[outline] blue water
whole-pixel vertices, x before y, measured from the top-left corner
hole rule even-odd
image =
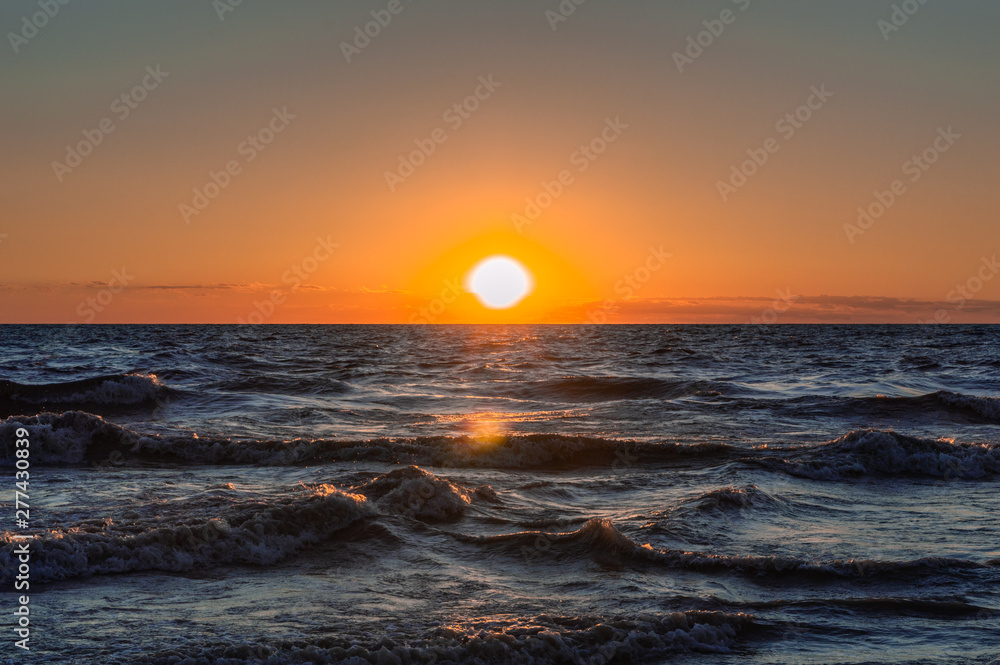
[[[2,326],[0,334],[0,444],[12,497],[15,430],[31,432],[31,526],[15,528],[12,501],[4,501],[3,587],[12,589],[14,534],[34,533],[31,578],[33,626],[30,661],[7,644],[0,659],[20,663],[666,663],[991,663],[1000,656],[1000,529],[996,515],[1000,453],[1000,327],[990,326]]]

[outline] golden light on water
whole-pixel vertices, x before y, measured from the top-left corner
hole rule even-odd
[[[450,416],[441,416],[438,420],[456,422],[463,433],[474,441],[475,452],[484,452],[497,446],[508,433],[506,423],[510,421],[517,421],[520,414],[514,414],[494,412],[484,412],[480,413],[465,414]]]

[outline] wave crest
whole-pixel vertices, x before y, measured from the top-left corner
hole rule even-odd
[[[659,444],[554,434],[509,435],[498,437],[443,436],[360,440],[335,440],[303,439],[287,441],[243,440],[212,437],[144,435],[106,421],[94,414],[76,411],[60,414],[45,413],[35,416],[12,416],[0,422],[0,463],[13,463],[15,429],[23,426],[31,432],[34,463],[51,465],[80,464],[88,462],[167,459],[203,464],[289,465],[344,461],[370,461],[397,464],[459,468],[497,468],[514,469],[607,466],[620,471],[634,465],[677,458],[724,455],[732,451],[728,445],[719,443],[686,445],[669,443]]]
[[[554,533],[537,531],[512,533],[495,536],[472,536],[452,534],[458,540],[522,555],[528,562],[544,557],[591,559],[603,564],[618,567],[629,565],[652,565],[703,572],[734,572],[752,575],[785,575],[796,574],[839,579],[851,579],[897,575],[906,576],[945,570],[981,569],[993,567],[990,562],[980,563],[973,560],[938,557],[927,557],[911,561],[885,561],[853,558],[824,561],[810,561],[790,556],[770,555],[733,555],[655,548],[649,544],[638,544],[621,531],[608,519],[591,519],[577,531]]]
[[[0,414],[8,415],[30,407],[33,411],[55,407],[64,408],[71,407],[97,409],[131,408],[156,404],[171,391],[152,374],[128,373],[124,374],[100,376],[74,381],[45,384],[24,384],[7,380],[0,380]]]
[[[79,528],[49,531],[32,541],[32,579],[44,582],[94,575],[156,570],[178,572],[227,564],[273,564],[308,546],[319,542],[359,520],[377,514],[363,497],[324,486],[313,492],[283,497],[265,505],[235,506],[212,518],[204,517],[190,524],[177,523],[133,532],[118,532],[111,526],[95,531],[87,531]],[[1,584],[12,582],[16,564],[15,546],[22,541],[15,540],[10,531],[0,536]]]
[[[777,503],[777,499],[761,489],[756,485],[748,485],[741,487],[725,487],[709,491],[695,498],[686,501],[685,503],[704,511],[715,510],[742,509],[758,506],[773,505]]]
[[[301,641],[237,646],[222,644],[182,649],[173,652],[144,656],[141,662],[156,665],[181,662],[222,662],[247,665],[282,665],[294,663],[349,663],[353,665],[431,663],[439,662],[533,664],[640,662],[679,653],[728,653],[736,643],[739,634],[756,627],[751,615],[706,611],[612,617],[590,616],[540,616],[518,620],[498,616],[471,620],[435,627],[416,639],[393,635],[363,645],[337,636],[306,642]]]
[[[495,492],[488,485],[477,488],[466,488],[439,477],[416,466],[409,466],[380,476],[353,489],[372,499],[384,510],[391,513],[420,519],[436,521],[454,521],[462,517],[474,498],[482,498],[494,503],[500,502]]]
[[[969,395],[959,393],[943,392],[936,393],[937,400],[949,406],[961,409],[969,410],[985,418],[996,421],[1000,421],[1000,398]]]
[[[38,465],[75,465],[102,458],[108,458],[112,452],[126,450],[140,443],[143,437],[122,427],[106,421],[99,416],[80,411],[72,411],[61,414],[45,413],[28,417],[10,417],[0,422],[0,454],[2,463],[10,465],[14,463],[16,431],[21,428],[28,430],[31,447],[32,463]]]
[[[932,440],[904,435],[894,431],[869,429],[855,431],[817,448],[809,448],[788,459],[760,461],[765,465],[796,476],[820,480],[835,480],[872,474],[977,479],[1000,474],[1000,447],[985,444],[959,443],[944,439]]]

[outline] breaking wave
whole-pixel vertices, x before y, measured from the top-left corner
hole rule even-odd
[[[155,405],[171,392],[155,375],[131,373],[102,376],[67,382],[43,384],[23,384],[8,380],[0,380],[0,415],[11,415],[29,409],[33,411],[55,408],[84,408],[94,411],[109,411]]]
[[[25,427],[31,434],[33,463],[55,465],[113,462],[170,460],[204,464],[239,464],[284,465],[341,461],[370,461],[424,466],[517,469],[604,465],[620,471],[636,464],[690,457],[712,457],[731,454],[731,447],[720,443],[683,445],[647,443],[553,434],[535,434],[492,437],[446,436],[357,440],[323,440],[303,439],[287,441],[241,440],[208,437],[143,435],[86,412],[74,411],[61,414],[45,413],[34,416],[9,417],[0,423],[0,463],[13,463],[15,432],[18,427]]]
[[[745,452],[724,443],[679,444],[643,442],[554,434],[536,434],[493,436],[445,436],[351,440],[298,439],[287,441],[142,434],[79,410],[60,414],[44,413],[34,416],[12,416],[0,422],[0,464],[14,464],[16,430],[23,427],[30,433],[33,465],[125,464],[135,462],[176,462],[200,464],[272,465],[276,466],[351,461],[364,461],[449,468],[562,469],[604,465],[616,472],[655,463],[697,462],[706,464],[739,460],[801,477],[819,480],[841,480],[870,475],[978,479],[989,479],[1000,475],[1000,447],[996,444],[967,443],[911,437],[894,431],[870,429],[853,431],[833,441],[778,450],[765,447]],[[705,508],[745,507],[775,500],[755,486],[718,489],[694,500]]]
[[[700,510],[718,510],[741,509],[759,506],[774,505],[778,503],[778,499],[763,491],[756,485],[749,485],[741,487],[726,487],[709,491],[695,498],[688,500],[684,503]]]
[[[236,645],[221,643],[144,656],[138,662],[154,665],[180,663],[225,663],[233,665],[286,665],[304,663],[340,663],[354,665],[382,664],[487,663],[532,664],[638,662],[679,653],[727,653],[736,645],[739,635],[756,627],[752,616],[740,613],[691,611],[618,617],[543,615],[519,620],[502,617],[475,619],[431,628],[417,638],[391,634],[363,644],[340,637],[280,642]]]
[[[976,479],[994,477],[1000,473],[1000,447],[993,445],[954,442],[946,439],[933,440],[907,436],[894,431],[868,429],[855,431],[821,446],[802,449],[785,459],[764,458],[757,461],[768,467],[784,471],[795,476],[821,480],[837,480],[868,475],[921,476],[948,478]]]
[[[813,395],[781,400],[761,400],[747,399],[740,402],[748,408],[758,408],[762,405],[767,406],[790,407],[799,418],[811,415],[838,415],[847,417],[904,419],[908,421],[945,418],[959,422],[979,424],[1000,422],[1000,398],[974,395],[945,391],[940,391],[921,395],[895,396],[881,395],[858,397],[824,396]]]
[[[409,466],[380,476],[353,489],[375,501],[381,510],[394,514],[434,521],[453,521],[462,517],[473,500],[477,499],[492,503],[500,502],[494,490],[487,485],[476,488],[466,488],[439,477],[416,466]]]
[[[22,428],[27,430],[31,444],[31,459],[33,465],[73,465],[110,459],[116,461],[121,459],[122,451],[138,447],[144,440],[154,444],[155,439],[147,439],[129,430],[105,420],[99,416],[80,411],[71,411],[62,414],[46,413],[28,417],[24,416],[10,417],[0,422],[0,460],[9,466],[14,463],[16,432]]]
[[[263,504],[235,506],[222,510],[217,517],[200,516],[188,523],[179,523],[135,529],[119,529],[108,524],[49,531],[31,542],[31,581],[47,582],[91,575],[148,571],[180,572],[226,564],[272,564],[322,540],[364,518],[377,514],[364,497],[323,486],[318,491],[302,492]],[[0,536],[0,583],[10,584],[17,566],[16,547],[22,542],[8,532]]]
[[[1000,421],[1000,397],[990,397],[976,396],[942,391],[935,394],[936,398],[945,405],[959,409],[971,411],[985,418],[996,421]]]
[[[838,579],[853,579],[899,575],[904,577],[941,571],[989,569],[996,566],[992,562],[982,563],[965,559],[938,557],[927,557],[910,561],[887,561],[855,558],[824,561],[810,561],[789,556],[769,555],[730,555],[657,548],[647,544],[640,545],[619,530],[608,519],[591,519],[578,530],[560,533],[533,531],[490,536],[475,536],[452,534],[458,540],[522,556],[528,561],[550,558],[562,559],[569,558],[591,559],[599,563],[618,567],[626,565],[654,565],[701,572],[735,572],[751,575],[805,575]]]

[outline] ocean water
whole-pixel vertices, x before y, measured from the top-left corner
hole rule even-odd
[[[0,454],[4,464],[2,571],[7,631],[0,662],[160,664],[409,663],[995,663],[1000,656],[1000,326],[860,326],[5,326],[0,328]],[[14,534],[34,533],[30,569],[31,655],[14,649]],[[13,520],[15,431],[30,431],[30,529],[17,529]]]

